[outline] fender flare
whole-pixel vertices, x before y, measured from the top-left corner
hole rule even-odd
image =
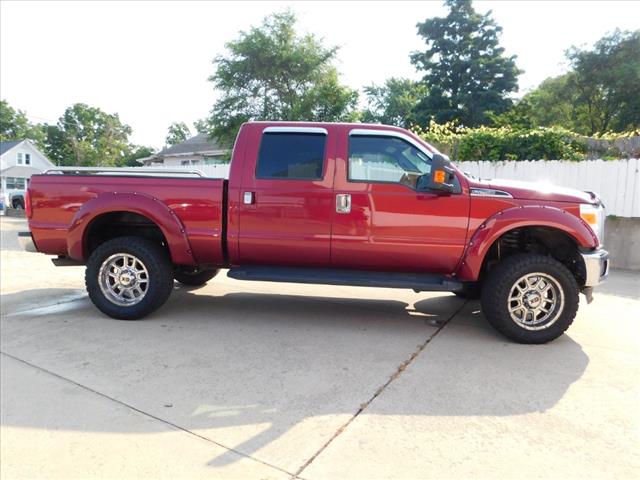
[[[129,212],[138,214],[146,217],[157,225],[163,234],[167,242],[173,264],[188,265],[196,265],[195,259],[184,226],[173,210],[158,199],[147,194],[135,192],[104,192],[84,203],[74,216],[68,231],[67,240],[67,250],[70,257],[80,261],[86,261],[87,254],[85,247],[86,236],[93,221],[105,214],[116,212]]]
[[[479,277],[483,262],[489,250],[496,240],[509,231],[523,227],[544,227],[553,228],[561,231],[574,240],[579,247],[587,249],[597,248],[599,242],[594,232],[584,220],[560,208],[540,205],[536,206],[523,206],[513,207],[497,212],[480,225],[471,237],[456,273],[456,277],[464,281],[476,281]]]

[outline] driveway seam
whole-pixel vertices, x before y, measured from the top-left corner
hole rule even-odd
[[[298,479],[302,473],[339,435],[343,433],[348,426],[379,396],[383,393],[385,389],[401,375],[427,346],[444,328],[466,305],[469,301],[466,301],[447,318],[442,323],[436,331],[431,335],[404,361],[400,364],[396,370],[383,385],[381,385],[367,401],[361,404],[355,414],[351,417],[341,426],[336,431],[301,467],[292,475],[291,479]]]
[[[27,308],[25,309],[11,312],[7,312],[3,313],[2,317],[11,317],[35,312],[35,311],[47,308],[57,307],[63,305],[76,302],[88,298],[88,295],[86,294],[82,294],[58,301],[54,302]],[[20,293],[18,292],[9,292],[12,293]]]
[[[226,446],[209,438],[145,411],[131,405],[101,392],[51,371],[8,353],[0,351],[0,354],[62,380],[127,408],[145,416],[160,422],[205,441],[249,459],[279,471],[295,478],[295,474],[276,466],[247,454]]]

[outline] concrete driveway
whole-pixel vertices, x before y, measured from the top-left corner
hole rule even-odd
[[[584,302],[569,334],[546,346],[523,346],[510,343],[489,329],[476,302],[465,302],[449,294],[421,294],[400,290],[236,282],[221,275],[203,289],[177,286],[169,302],[151,318],[136,322],[111,320],[98,312],[84,294],[82,267],[54,268],[46,256],[14,251],[12,237],[25,223],[3,218],[1,269],[1,474],[3,478],[201,478],[280,478],[329,479],[400,478],[638,478],[640,474],[640,275],[617,271],[588,307]]]

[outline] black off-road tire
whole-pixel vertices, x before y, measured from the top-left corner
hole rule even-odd
[[[17,210],[24,210],[25,205],[24,204],[24,200],[21,198],[14,198],[12,202],[12,207]]]
[[[87,291],[91,300],[100,311],[113,318],[125,320],[137,320],[142,318],[156,310],[166,302],[173,288],[173,269],[168,252],[159,245],[145,238],[133,236],[126,236],[107,241],[99,246],[91,254],[86,265],[85,282]],[[101,266],[106,259],[117,253],[126,253],[137,257],[144,265],[148,272],[148,284],[146,294],[139,303],[129,306],[118,305],[107,298],[101,290],[99,276]]]
[[[577,313],[579,302],[579,287],[572,273],[560,262],[548,256],[536,254],[516,254],[503,260],[490,271],[483,285],[481,300],[482,309],[489,322],[494,328],[507,337],[519,343],[528,344],[542,344],[553,340],[562,335],[572,323]],[[546,328],[538,330],[528,330],[512,319],[508,307],[508,301],[511,290],[518,279],[527,274],[541,272],[556,280],[562,289],[564,298],[559,307],[560,313],[556,320]]]
[[[462,289],[452,292],[457,296],[461,298],[471,300],[475,300],[480,299],[481,295],[481,285],[477,282],[470,282],[468,283],[464,283]]]
[[[217,275],[219,271],[218,269],[210,270],[203,270],[195,272],[191,272],[184,270],[179,269],[175,271],[174,276],[175,280],[182,284],[190,286],[200,286],[205,285],[208,281],[212,279]]]

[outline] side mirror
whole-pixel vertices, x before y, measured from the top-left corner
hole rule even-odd
[[[449,157],[437,153],[433,155],[431,163],[431,173],[420,176],[417,183],[417,190],[422,191],[432,190],[437,192],[446,193],[453,193],[455,190],[455,186],[453,183],[454,176],[455,176],[453,167],[451,167]]]

